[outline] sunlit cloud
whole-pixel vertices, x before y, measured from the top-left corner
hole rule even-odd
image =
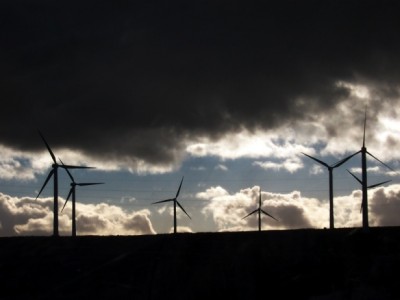
[[[222,164],[217,164],[219,165],[215,166],[215,169],[218,170],[224,171],[228,171],[228,167]]]
[[[309,173],[313,175],[317,175],[323,173],[324,171],[324,169],[319,165],[314,165],[310,168]]]
[[[296,142],[295,134],[292,129],[286,128],[282,128],[278,133],[274,132],[274,133],[262,131],[251,132],[244,130],[238,133],[227,134],[218,140],[209,140],[206,138],[202,138],[200,142],[189,144],[186,149],[189,154],[195,157],[214,156],[223,159],[254,158],[270,157],[283,159],[292,157],[301,152],[312,151],[312,149],[297,143]]]
[[[342,81],[338,81],[337,84],[337,86],[346,88],[350,91],[350,95],[357,98],[362,99],[369,99],[370,97],[370,92],[367,86],[360,84],[356,84],[348,82]]]
[[[210,137],[202,133],[182,136],[179,144],[171,151],[170,159],[159,161],[146,160],[134,154],[117,156],[113,154],[106,156],[97,156],[89,152],[85,152],[72,148],[54,148],[55,155],[68,164],[92,166],[101,171],[111,172],[126,171],[139,175],[171,173],[178,170],[188,157],[217,157],[222,162],[214,168],[218,170],[226,170],[227,166],[223,161],[246,158],[255,159],[255,165],[264,169],[278,171],[283,169],[292,173],[304,167],[302,163],[297,156],[302,152],[322,158],[326,156],[333,156],[338,160],[350,154],[360,150],[363,137],[364,111],[365,103],[378,106],[378,101],[373,99],[376,95],[364,86],[341,81],[340,85],[350,90],[350,96],[337,103],[331,110],[282,124],[272,130],[261,127],[250,131],[244,127],[238,131],[232,131],[218,137]],[[368,151],[386,163],[395,164],[400,157],[400,142],[397,116],[400,116],[400,107],[381,104],[379,112],[367,119],[366,140]],[[13,179],[28,180],[34,180],[38,174],[43,174],[51,167],[52,160],[44,145],[42,151],[36,152],[25,152],[12,149],[2,145],[0,149],[0,178],[7,180]],[[357,154],[351,161],[360,159]],[[199,166],[199,171],[204,167]]]
[[[282,230],[304,228],[327,228],[329,223],[329,208],[328,201],[313,198],[303,197],[299,191],[293,191],[289,193],[271,193],[267,191],[262,191],[262,208],[278,220],[262,215],[262,230],[278,229]],[[240,231],[257,230],[258,223],[257,214],[252,215],[243,220],[243,217],[258,208],[259,187],[246,188],[234,193],[230,193],[221,186],[207,188],[195,196],[204,203],[201,213],[215,223],[216,231]],[[129,212],[117,206],[104,203],[94,204],[85,204],[77,203],[77,221],[78,235],[130,235],[155,234],[148,209]],[[41,198],[37,199],[25,197],[21,198],[0,194],[0,236],[30,235],[51,235],[53,222],[53,198]],[[385,187],[380,187],[369,190],[369,218],[371,226],[400,226],[400,221],[397,216],[400,206],[400,185],[392,185]],[[362,227],[362,214],[360,213],[362,194],[360,190],[356,190],[345,196],[335,197],[334,205],[335,228]],[[59,216],[59,230],[61,235],[71,235],[71,207],[67,205],[63,212]],[[166,213],[172,217],[172,208],[165,205],[160,207],[159,213]],[[178,232],[196,232],[192,227],[179,225]],[[181,212],[177,218],[187,217]],[[65,200],[59,199],[59,206]]]
[[[297,157],[292,157],[294,158],[287,159],[281,162],[263,161],[265,162],[257,161],[253,162],[253,165],[256,166],[263,168],[261,169],[269,170],[273,170],[278,171],[283,169],[291,173],[293,173],[302,168],[303,168],[303,164],[301,160]]]
[[[146,209],[130,212],[124,210],[120,207],[104,203],[94,204],[86,204],[76,203],[77,217],[77,235],[131,235],[152,234],[156,233],[150,221],[150,211]],[[53,198],[39,198],[37,199],[25,197],[21,198],[13,197],[0,193],[0,236],[27,235],[52,235],[53,223]],[[61,235],[71,235],[71,208],[67,205],[63,211],[59,216],[59,231]],[[59,203],[60,208],[65,200],[60,198]]]
[[[29,180],[33,180],[35,177],[35,173],[40,173],[43,171],[41,169],[35,170],[32,163],[34,157],[33,154],[21,152],[4,146],[0,144],[0,179],[10,180],[11,179],[19,179],[24,181]]]
[[[329,228],[329,208],[328,201],[304,197],[297,191],[284,194],[266,192],[262,191],[262,208],[280,221],[278,222],[264,215],[262,217],[262,226],[264,230],[273,229],[320,228]],[[257,230],[257,215],[241,220],[246,215],[257,208],[257,202],[259,187],[243,189],[236,193],[230,194],[221,187],[214,187],[197,194],[197,198],[209,200],[208,204],[203,209],[203,213],[213,219],[219,231]],[[370,222],[371,226],[396,226],[400,224],[399,219],[395,215],[400,204],[400,184],[372,189],[369,193]],[[361,191],[357,190],[346,196],[334,197],[334,209],[335,227],[339,228],[350,227],[362,227],[362,216],[360,212],[361,198]]]

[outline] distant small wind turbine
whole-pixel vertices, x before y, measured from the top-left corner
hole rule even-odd
[[[330,229],[334,229],[334,209],[333,198],[334,200],[333,193],[333,169],[337,168],[343,164],[355,155],[358,153],[356,153],[351,155],[331,165],[329,165],[326,163],[320,160],[305,153],[301,153],[319,163],[327,168],[329,172],[329,202],[330,208],[329,212],[330,220],[329,218]]]
[[[178,201],[177,199],[179,195],[184,177],[182,177],[178,190],[175,197],[170,199],[163,200],[152,203],[153,204],[168,202],[172,201],[174,204],[173,209],[174,207],[174,233],[177,233],[177,227],[176,208],[177,204],[187,216],[188,216],[190,220],[191,218]]]
[[[54,203],[53,212],[54,216],[53,223],[53,236],[57,236],[59,235],[58,228],[58,168],[60,167],[66,169],[72,169],[77,168],[81,169],[88,168],[92,168],[90,167],[82,166],[60,165],[57,163],[56,158],[54,154],[49,145],[40,131],[39,130],[39,135],[40,135],[48,150],[53,160],[52,169],[49,173],[36,198],[37,199],[52,176],[53,176],[54,198]]]
[[[361,208],[362,214],[363,230],[367,230],[369,226],[368,215],[368,195],[367,190],[374,187],[384,184],[390,181],[390,180],[382,182],[372,185],[368,186],[367,179],[367,154],[391,170],[394,171],[392,168],[377,158],[369,152],[365,146],[365,139],[366,123],[367,113],[365,109],[364,127],[362,149],[353,154],[353,156],[359,153],[361,153],[362,176],[361,180],[348,170],[347,170],[362,186],[362,199]]]
[[[75,206],[76,202],[76,186],[85,186],[94,185],[105,184],[100,182],[96,183],[76,183],[72,175],[69,171],[68,168],[65,168],[71,180],[70,186],[71,186],[70,190],[63,207],[61,211],[62,212],[72,194],[72,236],[75,237],[76,235],[76,210]],[[60,160],[63,166],[65,166],[63,162]]]
[[[258,212],[258,228],[260,232],[261,230],[261,213],[263,213],[268,216],[272,218],[277,221],[279,221],[278,220],[268,213],[264,211],[261,207],[262,206],[261,195],[261,189],[260,187],[259,200],[259,207],[244,217],[243,216],[242,220],[255,213]]]

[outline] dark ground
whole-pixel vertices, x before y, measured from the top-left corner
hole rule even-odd
[[[0,237],[0,299],[208,299],[314,299],[400,299],[400,227],[381,228],[370,228],[369,232],[364,232],[360,229],[315,230],[317,229],[252,232],[174,234],[164,234],[148,236],[86,236],[74,238],[66,237]]]

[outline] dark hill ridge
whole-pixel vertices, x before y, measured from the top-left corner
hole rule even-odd
[[[70,237],[0,237],[0,299],[205,299],[209,298],[238,299],[249,299],[253,298],[272,299],[400,299],[399,283],[400,263],[400,227],[370,228],[367,233],[359,229],[346,229],[324,230],[316,229],[249,232],[202,233],[186,234],[164,234],[148,236],[82,236],[74,239]]]

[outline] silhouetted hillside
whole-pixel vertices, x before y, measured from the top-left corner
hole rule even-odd
[[[0,280],[1,284],[0,299],[202,299],[222,297],[226,299],[337,299],[400,299],[398,288],[398,275],[400,268],[400,228],[371,228],[367,234],[360,229],[266,231],[258,232],[203,233],[147,236],[117,236],[101,237],[87,236],[74,238],[68,237],[18,237],[0,238]]]

